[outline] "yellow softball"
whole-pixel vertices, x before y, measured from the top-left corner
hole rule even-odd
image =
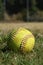
[[[28,30],[24,28],[21,27],[17,30],[15,31],[17,32],[13,31],[11,33],[11,37],[8,44],[13,50],[21,50],[23,52],[27,52],[31,51],[34,47],[35,41],[35,39],[32,33]]]

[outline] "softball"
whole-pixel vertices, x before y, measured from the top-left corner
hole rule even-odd
[[[34,47],[35,41],[35,39],[32,33],[28,30],[24,28],[20,28],[15,31],[14,29],[12,32],[11,31],[8,41],[8,45],[9,45],[11,49],[15,50],[19,50],[23,52],[27,52],[31,51]]]

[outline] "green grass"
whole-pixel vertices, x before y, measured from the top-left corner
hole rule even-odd
[[[9,49],[7,45],[7,36],[8,35],[4,34],[3,30],[2,33],[0,30],[0,65],[43,65],[43,34],[41,34],[41,33],[37,31],[33,32],[34,36],[35,34],[36,43],[35,41],[35,46],[33,50],[31,52],[23,54],[19,52],[15,52]]]

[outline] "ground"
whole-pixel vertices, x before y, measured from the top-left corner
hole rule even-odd
[[[32,23],[28,23],[28,22],[24,23],[23,21],[20,22],[20,21],[18,22],[17,20],[16,22],[15,21],[14,22],[13,21],[12,22],[10,21],[10,22],[9,21],[7,21],[7,24],[6,21],[5,22],[0,23],[0,28],[1,30],[10,30],[10,29],[14,29],[19,27],[25,27],[25,28],[31,29],[31,30],[36,30],[36,29],[39,29],[40,31],[43,31],[43,22],[40,22],[38,23],[38,22],[35,22],[36,23],[32,22]],[[10,23],[11,22],[11,23]],[[14,23],[15,22],[15,23]]]
[[[43,65],[43,23],[0,23],[0,65]],[[24,27],[28,29],[31,30],[34,36],[35,36],[35,46],[34,46],[34,49],[30,52],[29,53],[24,53],[23,55],[21,52],[18,51],[18,52],[15,52],[9,49],[9,47],[7,47],[7,43],[6,43],[8,41],[6,40],[6,36],[7,34],[4,34],[4,32],[6,33],[7,32],[8,33],[8,30],[10,32],[10,30],[15,28],[21,27],[21,26]],[[5,31],[3,32],[3,31]],[[5,46],[6,46],[6,47]]]

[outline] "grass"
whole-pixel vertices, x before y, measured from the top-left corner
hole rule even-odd
[[[43,65],[43,34],[38,31],[33,32],[34,35],[36,40],[34,49],[30,52],[28,53],[22,54],[19,52],[15,52],[9,49],[7,45],[7,34],[3,34],[5,33],[2,31],[0,31],[0,65]]]

